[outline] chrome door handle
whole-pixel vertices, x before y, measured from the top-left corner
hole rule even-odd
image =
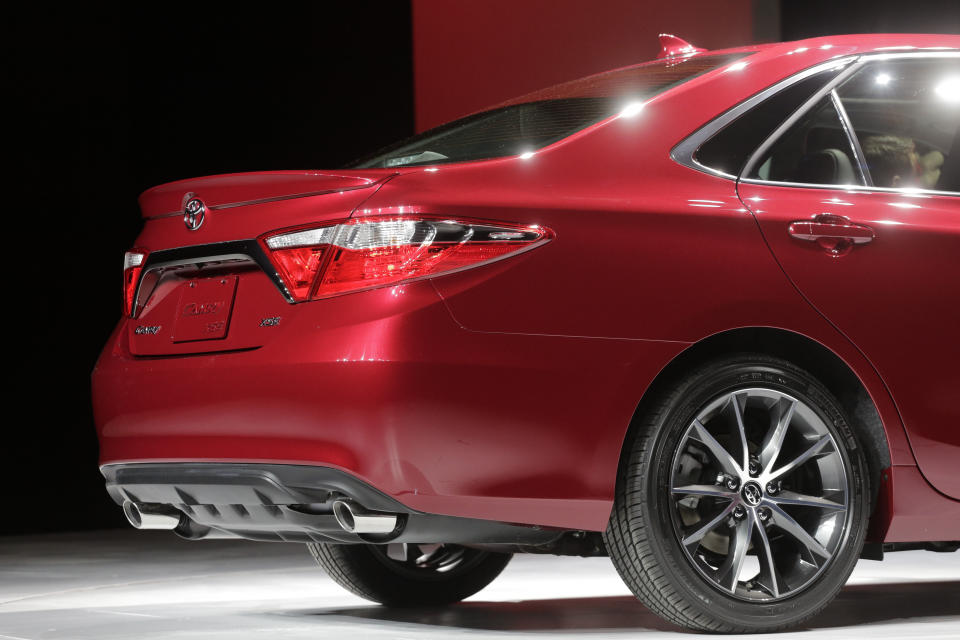
[[[789,224],[788,229],[789,235],[800,240],[816,242],[828,253],[834,256],[845,255],[855,245],[866,244],[872,242],[876,236],[874,230],[868,226],[851,222],[846,217],[827,214],[821,214],[811,220],[795,221]]]

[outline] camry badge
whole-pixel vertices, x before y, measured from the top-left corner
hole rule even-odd
[[[184,211],[184,222],[188,230],[194,231],[200,228],[204,221],[206,208],[203,202],[198,198],[192,198],[185,204]]]
[[[142,325],[135,327],[134,333],[137,335],[156,335],[160,331],[161,327],[160,325],[147,326]]]

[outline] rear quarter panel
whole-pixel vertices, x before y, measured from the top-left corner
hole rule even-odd
[[[683,348],[716,333],[743,327],[775,327],[805,335],[827,347],[848,363],[872,397],[886,429],[893,465],[915,465],[899,416],[883,383],[861,353],[801,297],[774,260],[753,217],[737,199],[733,182],[681,167],[668,158],[671,147],[721,110],[752,93],[739,78],[723,78],[710,85],[698,79],[668,99],[654,99],[634,118],[617,118],[529,157],[411,170],[382,187],[357,213],[413,208],[424,213],[537,224],[551,228],[557,235],[552,242],[518,257],[432,280],[458,325],[471,332],[671,344]],[[588,462],[612,482],[629,421],[567,427],[588,430],[611,445]],[[673,356],[643,365],[644,373],[621,390],[635,407],[653,378]],[[753,86],[758,89],[782,76],[769,70]],[[583,366],[591,365],[588,351]]]

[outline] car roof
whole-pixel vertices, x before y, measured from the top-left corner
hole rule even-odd
[[[960,35],[944,34],[888,34],[857,34],[822,36],[799,40],[746,45],[737,47],[710,50],[698,49],[694,55],[717,55],[743,53],[754,54],[756,63],[762,60],[780,59],[789,67],[805,68],[835,58],[851,55],[860,55],[872,53],[898,53],[948,51],[960,51]],[[625,69],[665,59],[661,58],[621,67]]]
[[[754,61],[778,60],[783,63],[785,72],[789,72],[791,68],[801,69],[837,58],[855,55],[882,53],[892,54],[901,53],[913,53],[960,50],[960,36],[947,34],[851,34],[846,35],[822,36],[799,40],[754,45],[725,49],[703,51],[697,55],[710,55],[741,52],[753,52],[756,57]]]
[[[856,34],[858,35],[826,36],[794,41],[755,45],[715,50],[697,50],[681,57],[704,56],[722,56],[728,54],[750,54],[659,93],[644,103],[644,122],[656,121],[662,134],[664,148],[671,148],[695,130],[734,106],[793,75],[835,60],[839,62],[868,54],[901,54],[947,52],[956,53],[960,48],[960,36],[921,34]],[[550,147],[560,148],[567,141],[601,132],[612,122],[618,120],[617,115],[597,123]],[[629,69],[671,58],[658,59],[614,70]],[[649,148],[657,148],[657,143],[652,143]]]
[[[672,56],[661,56],[657,58],[606,70],[540,89],[476,111],[478,113],[491,109],[537,99],[565,86],[673,59],[686,59],[691,57],[748,54],[750,66],[764,68],[765,72],[752,74],[754,87],[748,88],[746,95],[791,74],[836,58],[875,53],[902,53],[932,51],[960,51],[960,36],[940,34],[853,34],[834,36],[823,36],[801,40],[759,44],[712,50],[699,49],[692,43],[686,43],[693,52]],[[660,95],[674,93],[676,88],[667,89]]]

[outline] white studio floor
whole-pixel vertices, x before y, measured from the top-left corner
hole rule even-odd
[[[301,545],[223,541],[186,542],[167,532],[118,531],[0,538],[0,640],[71,639],[284,639],[373,638],[436,639],[447,638],[640,638],[689,637],[655,617],[629,595],[607,558],[558,558],[550,556],[518,556],[491,586],[464,603],[447,609],[394,611],[378,607],[346,593],[325,576]],[[839,598],[805,630],[772,636],[778,638],[960,638],[960,553],[903,552],[889,555],[884,563],[862,561]]]

